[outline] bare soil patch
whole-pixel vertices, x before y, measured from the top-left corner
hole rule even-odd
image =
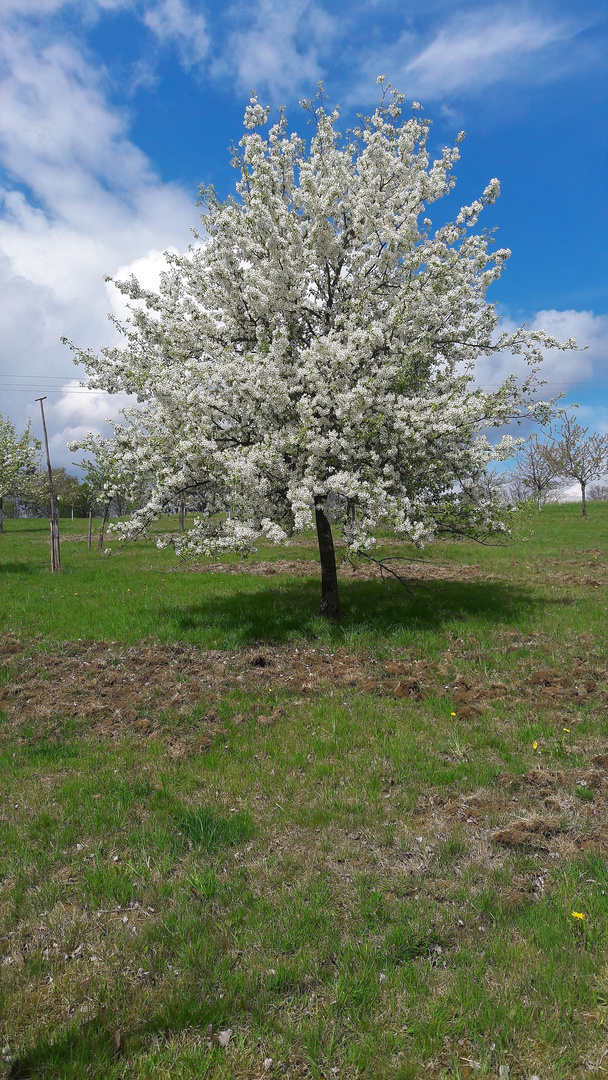
[[[188,573],[203,573],[263,576],[285,575],[301,577],[320,577],[320,565],[318,560],[299,559],[291,560],[282,559],[251,562],[245,559],[235,563],[214,563],[210,564],[194,563],[187,568]],[[433,563],[420,560],[413,560],[390,557],[381,560],[406,580],[417,581],[469,581],[494,579],[495,575],[484,572],[481,568],[475,565],[460,565]],[[379,563],[352,561],[345,559],[337,565],[339,578],[350,580],[372,580],[381,579],[383,572]],[[384,574],[390,576],[390,570],[385,570]]]
[[[266,645],[229,652],[217,650],[202,651],[182,644],[164,645],[148,640],[131,647],[109,642],[67,642],[41,652],[33,642],[25,647],[14,636],[0,636],[0,672],[5,671],[0,691],[0,708],[13,720],[71,717],[135,724],[146,734],[152,722],[162,714],[186,715],[197,709],[211,707],[229,691],[311,694],[332,687],[351,687],[361,692],[422,701],[430,696],[449,699],[457,718],[470,721],[500,702],[548,706],[556,711],[577,708],[585,700],[604,710],[608,705],[608,674],[607,669],[573,657],[567,667],[546,668],[523,656],[506,682],[489,673],[479,677],[469,658],[448,652],[442,662],[429,663],[404,652],[390,660],[379,660],[366,653],[354,654],[345,649],[324,652],[311,647],[282,647]]]

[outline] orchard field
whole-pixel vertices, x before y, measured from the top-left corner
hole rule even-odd
[[[513,543],[501,548],[449,542],[419,553],[384,536],[380,552],[415,559],[399,565],[410,586],[382,583],[373,566],[341,566],[342,621],[334,625],[316,617],[320,585],[313,537],[219,565],[202,561],[172,573],[173,555],[141,540],[106,558],[86,549],[86,522],[61,521],[62,574],[49,573],[48,521],[7,521],[0,542],[0,743],[2,843],[0,853],[0,1037],[5,1075],[15,1078],[301,1078],[407,1080],[467,1077],[574,1080],[608,1070],[608,603],[608,503],[594,502],[585,522],[576,504],[552,506],[521,523]]]

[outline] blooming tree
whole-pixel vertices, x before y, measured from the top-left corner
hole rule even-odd
[[[141,494],[141,469],[136,474],[124,467],[121,444],[115,439],[107,438],[95,433],[88,433],[85,438],[67,443],[70,450],[85,450],[90,456],[78,464],[85,472],[83,487],[86,493],[90,511],[99,503],[102,517],[97,547],[100,551],[103,546],[105,530],[113,502],[120,508],[124,503]]]
[[[3,532],[3,500],[6,495],[27,496],[31,490],[38,460],[39,442],[31,437],[29,421],[23,434],[18,436],[11,421],[0,414],[0,532]]]
[[[253,96],[245,114],[245,134],[232,158],[239,175],[235,197],[222,202],[211,188],[201,188],[205,233],[185,255],[170,256],[158,292],[145,291],[134,277],[116,285],[133,302],[122,345],[95,355],[77,350],[77,360],[86,366],[92,386],[136,395],[139,403],[115,429],[124,467],[154,477],[152,497],[119,531],[124,538],[135,537],[167,508],[185,497],[203,499],[207,509],[184,534],[170,539],[180,556],[250,550],[260,536],[280,543],[311,525],[316,526],[322,574],[321,615],[338,617],[339,605],[333,534],[338,529],[350,552],[369,553],[374,545],[373,531],[381,522],[419,546],[445,533],[485,537],[505,531],[506,508],[479,483],[488,462],[510,456],[517,442],[508,435],[492,446],[484,431],[523,416],[545,418],[549,407],[533,398],[541,346],[564,347],[538,331],[497,332],[498,317],[484,293],[498,278],[509,251],[494,250],[491,236],[472,231],[484,206],[498,198],[499,182],[492,179],[481,197],[462,209],[454,222],[434,230],[426,208],[453,189],[457,144],[431,162],[428,151],[429,124],[415,102],[411,118],[401,119],[403,97],[381,79],[381,99],[376,112],[343,138],[338,130],[339,112],[326,109],[323,93],[303,104],[314,127],[310,142],[289,132],[283,111],[268,130],[269,112]],[[506,350],[524,355],[531,368],[521,384],[513,377],[489,394],[475,386],[473,368],[476,358]]]

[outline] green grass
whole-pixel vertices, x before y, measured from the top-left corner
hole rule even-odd
[[[0,809],[0,1040],[10,1076],[45,1078],[319,1078],[351,1080],[496,1077],[505,1064],[512,1079],[578,1080],[606,1067],[608,1008],[608,770],[598,762],[607,752],[608,677],[605,648],[608,506],[593,503],[586,523],[575,506],[549,507],[527,525],[530,538],[502,549],[453,544],[428,552],[432,561],[479,568],[472,579],[435,581],[413,596],[373,581],[343,581],[344,620],[332,627],[315,618],[319,578],[153,573],[171,566],[171,556],[142,541],[107,560],[77,541],[62,544],[62,575],[49,574],[46,522],[8,522],[0,543],[1,618]],[[312,558],[314,549],[262,550],[256,558]],[[312,671],[310,686],[286,681],[303,655]],[[405,675],[420,680],[419,700],[393,692]],[[323,675],[322,663],[341,659],[352,667],[330,679]],[[92,670],[99,702],[84,677]],[[251,667],[260,653],[268,666]]]
[[[418,589],[413,600],[397,585],[388,586],[372,581],[352,581],[342,587],[343,620],[337,628],[316,617],[320,587],[318,579],[282,575],[276,579],[253,576],[170,572],[177,564],[171,552],[139,540],[105,559],[83,542],[63,542],[61,575],[51,575],[48,568],[48,522],[7,521],[0,542],[0,624],[13,633],[55,640],[100,639],[133,643],[150,636],[163,642],[184,641],[203,648],[233,649],[259,641],[285,642],[313,636],[329,646],[352,645],[376,649],[379,641],[394,646],[423,642],[431,648],[438,634],[466,629],[489,634],[496,625],[551,631],[555,636],[575,630],[601,633],[606,608],[592,591],[581,595],[545,578],[549,563],[564,573],[572,560],[592,576],[595,557],[605,546],[608,523],[608,503],[591,503],[589,520],[581,521],[577,504],[549,507],[516,530],[516,540],[502,548],[468,544],[436,544],[424,556],[450,565],[468,564],[496,577],[489,581],[437,582],[429,589]],[[315,559],[315,549],[294,544],[291,548],[262,547],[256,559]],[[61,533],[86,535],[86,521],[61,521]],[[378,548],[386,554],[420,555],[413,548]]]

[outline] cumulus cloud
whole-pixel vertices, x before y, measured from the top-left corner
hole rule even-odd
[[[133,402],[127,394],[109,395],[100,391],[84,389],[78,380],[68,380],[62,387],[61,394],[56,398],[51,397],[45,404],[47,426],[50,430],[49,445],[53,464],[72,464],[82,459],[82,453],[67,450],[66,442],[82,438],[91,431],[110,437],[113,431],[106,421],[118,419],[120,410]]]
[[[0,146],[8,180],[0,191],[0,279],[4,300],[0,313],[3,372],[34,388],[30,393],[4,393],[0,411],[10,414],[20,427],[28,412],[39,422],[33,399],[43,389],[65,383],[64,395],[51,406],[67,439],[72,437],[69,416],[72,409],[74,431],[81,426],[84,413],[98,426],[101,414],[91,397],[73,392],[71,355],[59,341],[62,333],[82,346],[96,348],[112,342],[115,333],[107,320],[108,308],[116,309],[103,280],[106,274],[121,276],[120,271],[143,260],[159,266],[164,248],[186,247],[197,214],[188,195],[176,185],[160,182],[145,155],[129,140],[128,115],[108,105],[104,72],[91,67],[74,46],[49,40],[41,44],[27,25],[13,25],[0,36]],[[105,406],[104,416],[116,411],[114,402]],[[59,461],[69,462],[69,453],[64,450]],[[24,381],[24,375],[39,377]]]
[[[542,393],[548,398],[564,393],[572,393],[575,389],[582,388],[593,379],[597,382],[608,382],[608,316],[595,314],[591,311],[563,310],[548,310],[538,312],[526,323],[529,329],[545,331],[560,341],[566,341],[574,337],[578,344],[578,351],[544,350],[544,358],[540,377],[547,383]],[[523,359],[508,353],[499,353],[494,356],[481,358],[476,365],[476,376],[479,384],[488,389],[500,385],[511,373],[523,377],[529,370]],[[518,324],[508,318],[503,318],[500,329],[514,333]]]
[[[273,97],[283,94],[292,94],[302,88],[308,92],[323,75],[322,60],[331,48],[338,34],[338,23],[323,7],[311,0],[258,0],[256,3],[238,3],[229,10],[228,17],[238,27],[228,35],[225,46],[211,68],[216,77],[229,73],[235,80],[237,88],[246,93],[252,88],[268,93]]]
[[[548,383],[567,391],[592,379],[600,383],[608,381],[608,315],[596,315],[591,311],[562,310],[539,311],[531,324],[532,329],[544,329],[559,340],[566,340],[571,336],[577,339],[581,351],[574,354],[553,351],[545,354],[545,377]]]
[[[176,247],[170,247],[162,251],[158,249],[152,249],[128,263],[118,267],[110,280],[106,281],[106,295],[109,308],[114,316],[120,321],[128,320],[130,307],[135,305],[125,295],[116,288],[113,281],[126,281],[134,275],[144,289],[153,291],[158,289],[161,275],[167,267],[165,256],[165,251],[175,254],[179,252]]]

